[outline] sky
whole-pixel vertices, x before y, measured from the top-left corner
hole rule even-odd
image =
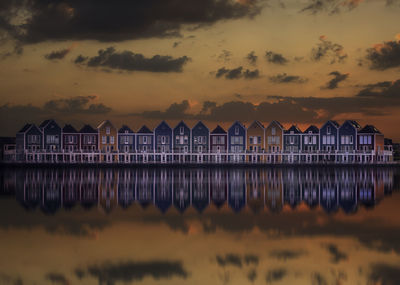
[[[211,128],[219,124],[226,128],[237,119],[248,125],[254,120],[259,120],[267,126],[271,120],[277,120],[287,127],[295,123],[303,130],[311,124],[320,126],[328,119],[338,120],[355,119],[362,125],[373,124],[388,137],[399,141],[400,105],[400,31],[398,23],[400,8],[399,0],[185,0],[112,1],[4,0],[0,2],[0,136],[14,135],[26,122],[39,123],[44,119],[55,118],[61,126],[68,122],[79,128],[86,123],[96,126],[106,119],[110,119],[117,128],[125,124],[137,131],[144,123],[153,128],[163,119],[173,126],[183,119],[191,126],[201,119]]]

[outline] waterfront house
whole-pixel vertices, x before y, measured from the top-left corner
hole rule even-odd
[[[372,125],[367,125],[359,131],[358,132],[358,140],[357,149],[360,151],[369,152],[374,151],[378,154],[384,150],[384,137],[382,133],[376,128]]]
[[[191,148],[190,147],[190,141],[191,131],[189,127],[182,121],[174,128],[173,132],[174,140],[174,152],[177,153],[188,153]]]
[[[148,127],[144,125],[137,133],[136,136],[136,140],[137,152],[140,153],[152,153],[154,150],[154,136],[153,131],[151,131]]]
[[[273,120],[265,130],[266,146],[266,151],[270,153],[278,153],[282,151],[283,149],[283,137],[284,129],[282,125],[278,122]]]
[[[209,150],[209,134],[210,132],[208,128],[200,121],[192,128],[192,152],[195,153],[207,153]]]
[[[289,129],[284,131],[284,136],[283,134],[284,142],[284,151],[287,152],[296,153],[300,151],[301,149],[302,143],[301,145],[302,134],[301,130],[296,126],[292,125]]]
[[[118,131],[118,149],[120,153],[134,153],[135,151],[135,134],[132,129],[125,125],[123,125]]]
[[[16,135],[16,150],[17,154],[24,154],[25,151],[32,152],[40,151],[42,147],[42,133],[40,129],[34,124],[27,124],[21,129],[20,129]]]
[[[87,152],[85,153],[92,152],[96,152],[98,149],[98,131],[91,126],[90,125],[86,125],[82,127],[83,128],[79,131],[80,135],[80,144],[82,152]]]
[[[61,128],[54,120],[50,119],[51,120],[46,120],[41,123],[39,127],[41,129],[43,137],[42,142],[42,149],[47,152],[60,152],[62,148],[62,130]]]
[[[259,121],[254,121],[247,129],[246,135],[246,139],[247,151],[250,152],[255,153],[259,153],[263,152],[265,148],[265,144],[264,127]]]
[[[357,148],[357,133],[361,128],[359,124],[355,121],[351,120],[347,120],[340,126],[338,131],[339,135],[339,139],[338,142],[339,146],[339,150],[343,152],[352,152],[356,150]]]
[[[63,151],[66,152],[72,153],[73,152],[78,152],[80,149],[80,135],[76,129],[71,125],[70,124],[66,124],[62,129]]]
[[[316,126],[312,125],[311,125],[303,132],[302,139],[302,150],[305,152],[318,152],[319,148],[319,130]]]
[[[244,153],[246,149],[246,129],[244,125],[238,121],[237,121],[233,123],[233,124],[228,130],[228,151],[231,153]]]
[[[338,137],[338,131],[339,125],[336,121],[328,120],[320,129],[320,151],[330,153],[330,152],[334,152],[338,149],[337,145]]]
[[[210,134],[210,148],[212,153],[226,153],[227,149],[227,133],[222,127],[218,125]]]
[[[172,151],[172,128],[164,121],[163,121],[154,129],[155,141],[155,149],[157,153],[171,153]]]
[[[109,120],[105,120],[97,127],[99,135],[99,149],[102,153],[101,158],[100,156],[102,162],[112,162],[117,161],[118,157],[117,156],[113,154],[118,148],[118,132],[117,130]]]

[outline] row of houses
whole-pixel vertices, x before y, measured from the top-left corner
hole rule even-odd
[[[391,146],[385,143],[384,135],[372,125],[360,126],[356,121],[348,120],[341,125],[330,119],[320,128],[313,125],[302,131],[294,124],[286,130],[278,121],[272,121],[266,128],[260,121],[255,121],[247,128],[241,123],[236,120],[227,131],[219,125],[211,131],[201,120],[191,129],[182,120],[173,128],[163,121],[153,130],[144,125],[136,132],[124,124],[119,130],[108,119],[95,128],[89,125],[85,125],[79,130],[68,124],[62,128],[53,120],[46,120],[38,126],[34,124],[26,124],[16,135],[16,153],[15,160],[20,161],[39,161],[86,162],[146,162],[151,161],[158,162],[188,162],[192,161],[199,162],[209,161],[226,162],[230,161],[237,162],[245,161],[258,162],[317,162],[322,160],[337,161],[338,157],[345,161],[351,162],[390,161],[392,155]]]

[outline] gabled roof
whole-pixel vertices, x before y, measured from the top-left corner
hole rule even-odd
[[[34,124],[26,124],[23,128],[18,131],[18,133],[23,133],[29,130],[33,125]]]
[[[163,125],[167,127],[168,129],[172,130],[172,129],[169,125],[164,119],[155,129],[157,129]]]
[[[377,134],[381,134],[381,133],[375,126],[371,125],[367,125],[358,132],[360,133]]]
[[[63,132],[66,133],[77,133],[77,130],[71,125],[70,124],[66,124],[63,128]]]
[[[109,124],[114,128],[113,124],[108,120],[106,120],[104,121],[98,125],[97,129],[98,129],[102,128],[105,124]]]
[[[129,133],[134,133],[133,130],[128,127],[129,126],[123,125],[118,131],[118,133],[125,133],[127,131]]]
[[[226,132],[220,125],[216,125],[218,126],[210,133],[213,134],[226,134]]]
[[[51,119],[50,119],[43,121],[39,126],[39,128],[43,128],[47,126],[50,122],[51,121],[53,120]]]
[[[327,120],[329,121],[325,122],[326,123],[322,125],[320,129],[321,129],[326,125],[329,123],[331,124],[338,129],[340,125],[339,124],[337,121],[333,120]]]
[[[257,120],[256,120],[251,124],[250,125],[248,128],[249,128],[256,124],[257,125],[262,128],[264,129],[264,125],[260,122]]]
[[[208,130],[209,130],[207,126],[201,121],[200,121],[192,128],[194,129],[199,126],[203,126],[204,127]]]
[[[231,126],[229,129],[230,129],[237,124],[238,124],[244,129],[246,129],[244,125],[244,123],[243,125],[240,121],[236,120]]]
[[[300,129],[295,125],[292,125],[289,129],[284,131],[285,134],[290,134],[292,131],[294,134],[298,134],[302,133]]]
[[[175,126],[174,131],[176,129],[181,125],[186,126],[184,127],[189,128],[183,120],[181,121]]]
[[[357,122],[353,120],[348,120],[344,122],[342,126],[347,122],[351,124],[355,129],[359,130],[361,127],[358,123],[359,122]]]
[[[154,133],[145,125],[143,125],[137,133]]]
[[[310,132],[314,134],[318,134],[319,132],[319,130],[316,126],[312,125],[308,127],[304,132],[304,134],[306,134]]]
[[[78,132],[83,133],[98,133],[97,130],[95,130],[92,126],[88,125],[84,125],[86,126],[83,126],[81,130]]]

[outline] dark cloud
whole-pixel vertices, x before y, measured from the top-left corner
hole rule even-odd
[[[247,277],[250,282],[254,282],[257,278],[257,271],[254,269],[252,269],[248,272]]]
[[[327,13],[331,15],[340,13],[341,11],[345,10],[349,11],[352,10],[358,6],[362,1],[358,0],[309,0],[309,3],[299,12],[307,12],[313,14],[313,15],[321,13]]]
[[[48,54],[45,55],[45,58],[49,60],[53,60],[62,59],[70,52],[70,49],[63,49],[61,50],[53,51]]]
[[[69,281],[63,274],[55,272],[51,272],[47,274],[46,273],[45,279],[49,281],[53,284],[60,285],[69,285],[70,283]]]
[[[242,66],[232,69],[226,69],[225,67],[219,68],[215,75],[217,79],[223,77],[230,80],[234,79],[238,79],[242,78],[247,79],[255,79],[260,77],[259,70],[257,69],[253,70],[249,70],[249,69],[244,70]]]
[[[257,265],[258,265],[259,261],[259,256],[252,254],[248,254],[244,256],[244,263],[248,265],[252,264]]]
[[[232,53],[231,52],[227,50],[223,50],[221,53],[221,55],[220,53],[217,58],[220,62],[221,61],[227,62],[231,60]]]
[[[369,281],[374,283],[375,284],[395,285],[400,284],[400,266],[393,265],[382,263],[377,263],[372,265],[371,266],[369,276]]]
[[[255,55],[255,51],[251,51],[246,57],[246,58],[250,64],[255,65],[257,61],[258,57],[259,56]]]
[[[270,51],[267,51],[265,55],[266,58],[268,62],[276,64],[283,65],[289,62],[289,60],[287,59],[281,54]]]
[[[295,259],[300,257],[306,254],[306,252],[301,250],[274,250],[269,253],[269,255],[272,257],[286,261],[286,260],[291,259]]]
[[[173,48],[175,48],[182,43],[180,42],[174,42],[173,44]]]
[[[370,65],[370,69],[381,70],[385,70],[391,68],[400,67],[400,37],[399,40],[393,41],[388,41],[378,45],[372,48],[367,49],[367,53],[366,58]]]
[[[311,59],[314,61],[319,61],[326,58],[330,61],[330,64],[338,63],[342,63],[346,60],[348,56],[345,52],[343,46],[339,44],[335,43],[334,43],[326,38],[325,36],[321,36],[318,43],[317,43],[316,47],[312,48],[311,53]]]
[[[280,281],[287,276],[288,273],[286,269],[284,268],[278,268],[276,269],[268,270],[266,276],[266,281],[268,284]]]
[[[78,268],[75,273],[79,272],[78,278],[82,279],[90,276],[99,280],[99,284],[115,285],[118,282],[123,282],[125,283],[143,280],[146,277],[151,277],[157,280],[164,279],[169,279],[175,277],[186,279],[190,275],[188,273],[180,261],[170,261],[156,260],[154,261],[144,261],[140,262],[136,261],[128,261],[115,263],[111,262],[106,262],[102,264],[95,264],[87,266],[86,269]]]
[[[184,118],[187,117],[186,111],[190,108],[188,100],[184,100],[180,103],[174,103],[169,106],[165,111],[143,111],[145,112],[138,114],[141,116],[145,118],[157,119],[164,120],[174,119],[179,120]]]
[[[324,245],[324,246],[331,255],[331,262],[334,263],[338,263],[343,260],[347,260],[348,259],[348,255],[344,252],[340,251],[337,245],[331,243]]]
[[[24,283],[22,278],[18,276],[13,276],[5,273],[1,273],[0,271],[0,283],[6,285],[23,285]]]
[[[334,89],[338,88],[338,84],[342,81],[343,81],[347,79],[349,75],[348,73],[344,74],[339,72],[340,71],[334,71],[328,74],[335,77],[333,78],[327,83],[325,87],[322,88],[329,89]]]
[[[223,267],[231,265],[232,266],[240,267],[240,269],[243,265],[242,257],[240,255],[231,253],[229,253],[224,256],[220,255],[218,255],[216,256],[216,260],[218,265]]]
[[[328,283],[324,276],[320,273],[318,272],[316,272],[311,275],[311,284],[314,285],[328,285]]]
[[[110,112],[111,108],[106,106],[101,103],[98,104],[90,103],[98,97],[92,95],[90,96],[78,96],[69,98],[61,99],[57,99],[51,100],[46,102],[43,107],[44,111],[48,112],[82,114],[104,114]]]
[[[261,6],[257,0],[242,1],[226,0],[207,0],[203,1],[191,0],[161,0],[135,1],[116,0],[111,2],[92,0],[87,1],[73,0],[49,0],[15,1],[5,0],[0,8],[0,29],[8,33],[9,37],[24,43],[36,43],[46,41],[81,40],[111,41],[115,42],[143,38],[179,36],[182,28],[188,25],[192,28],[198,28],[207,25],[212,25],[219,21],[253,17],[260,12]],[[26,22],[22,24],[15,20],[21,10],[28,16]]]
[[[108,48],[99,50],[97,56],[89,57],[78,56],[75,60],[75,62],[92,68],[107,68],[128,71],[166,72],[182,72],[183,66],[190,60],[188,57],[184,56],[176,58],[169,56],[156,55],[150,58],[146,58],[144,55],[135,53],[128,51],[117,52],[112,46]]]
[[[283,74],[278,74],[274,76],[269,77],[269,79],[271,82],[278,83],[305,83],[309,80],[308,79],[300,76],[290,75],[289,75],[285,73],[281,73]]]

